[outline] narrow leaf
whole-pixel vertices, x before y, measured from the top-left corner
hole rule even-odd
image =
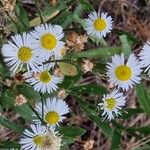
[[[0,124],[5,127],[10,129],[11,130],[12,130],[18,133],[22,133],[24,130],[24,128],[23,127],[16,124],[12,122],[11,122],[7,119],[1,116],[0,117]]]
[[[11,149],[12,148],[16,149],[20,149],[20,145],[17,143],[13,141],[1,141],[0,139],[0,146],[1,150]]]
[[[26,104],[23,105],[18,107],[15,107],[15,112],[19,114],[21,114],[19,115],[25,119],[25,120],[30,121],[34,118],[32,118],[32,113],[33,113],[30,107]]]
[[[119,37],[122,44],[122,49],[126,57],[127,56],[128,57],[131,53],[131,45],[129,45],[129,43],[127,39],[127,36],[126,35],[122,35]]]
[[[138,101],[145,112],[150,116],[150,97],[148,92],[141,83],[140,85],[138,85],[136,86],[136,90]]]
[[[95,94],[99,94],[99,95],[103,94],[107,92],[106,88],[103,87],[95,84],[90,84],[88,85],[75,86],[70,89],[75,92],[80,94],[81,92],[81,94],[84,93]]]
[[[108,58],[116,54],[120,54],[121,52],[121,47],[102,47],[104,48],[99,48],[86,51],[84,51],[73,54],[72,55],[71,57],[73,58],[77,58],[88,57],[93,58],[97,57]]]
[[[62,134],[67,137],[75,138],[75,137],[83,135],[86,131],[85,129],[79,127],[73,126],[61,126],[58,130],[60,134]]]
[[[121,140],[121,135],[120,131],[119,131],[116,129],[114,129],[112,140],[111,146],[111,150],[119,150],[119,148]]]

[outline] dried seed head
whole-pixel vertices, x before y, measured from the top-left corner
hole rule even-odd
[[[83,62],[82,67],[84,71],[84,73],[85,73],[89,71],[92,72],[92,70],[94,66],[92,62],[86,59],[87,60],[83,60],[84,64]]]
[[[27,99],[21,94],[20,94],[16,96],[15,103],[16,106],[20,106],[26,103],[27,103]]]
[[[90,139],[86,141],[83,147],[84,147],[84,150],[91,150],[92,149],[94,144],[94,140]]]
[[[3,5],[5,10],[6,11],[10,13],[12,13],[14,10],[16,2],[16,0],[2,0]]]
[[[50,4],[54,6],[58,3],[58,0],[49,0]]]
[[[24,81],[24,76],[21,74],[19,73],[15,75],[14,80],[16,85],[21,85]]]
[[[59,91],[58,90],[57,96],[58,94],[58,98],[63,99],[65,99],[66,98],[68,94],[66,93],[64,89],[63,89]]]
[[[4,85],[8,86],[6,87],[11,87],[11,86],[13,83],[13,81],[9,79],[7,79],[3,82],[4,84]]]
[[[73,32],[69,34],[67,38],[67,46],[72,48],[76,50],[76,51],[80,51],[84,49],[84,43],[88,42],[87,41],[87,38],[89,38],[85,35],[80,35],[80,36],[75,32]]]
[[[54,132],[50,132],[45,136],[44,140],[42,150],[60,150],[61,144],[61,139],[62,141],[61,136],[57,135],[58,134]]]

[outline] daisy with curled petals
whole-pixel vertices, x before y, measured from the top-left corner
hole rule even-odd
[[[33,73],[32,77],[31,75],[25,74],[26,79],[27,77],[26,82],[30,83],[30,85],[32,85],[35,91],[37,91],[43,93],[52,93],[52,92],[57,90],[58,89],[57,84],[62,82],[62,78],[60,77],[56,77],[58,76],[53,75],[49,72],[53,65],[52,63],[52,65],[46,64],[48,65],[43,65],[38,67],[38,69],[36,73]]]
[[[115,90],[109,94],[103,96],[102,100],[103,102],[98,104],[98,106],[99,106],[101,110],[103,110],[102,116],[106,116],[105,117],[104,119],[108,119],[110,121],[115,118],[113,117],[115,116],[119,117],[117,116],[122,114],[118,111],[122,108],[121,107],[125,106],[125,101],[126,97],[122,95],[124,94],[121,93],[117,91],[119,90]]]
[[[122,55],[116,55],[112,57],[112,61],[111,63],[107,63],[107,75],[109,78],[109,80],[107,81],[116,86],[118,86],[118,88],[122,88],[124,90],[128,90],[129,88],[133,88],[133,85],[136,83],[140,83],[141,78],[140,75],[142,71],[141,69],[141,65],[140,65],[138,60],[135,56],[134,54],[130,54],[129,58],[128,59],[126,63],[125,59],[124,54],[120,54]]]
[[[86,24],[85,30],[86,30],[88,35],[94,36],[99,38],[104,37],[105,37],[107,33],[111,32],[112,28],[112,21],[113,23],[111,16],[107,16],[107,13],[99,13],[101,12],[96,13],[95,11],[91,13],[87,16],[90,18],[86,19],[85,18]]]
[[[46,122],[48,126],[53,126],[53,127],[57,125],[58,125],[58,123],[63,121],[63,119],[67,118],[62,115],[64,115],[68,113],[69,113],[69,109],[67,104],[66,103],[66,102],[61,99],[51,98],[53,99],[47,98],[45,101],[43,108],[44,106],[44,118],[43,118],[45,122]],[[41,117],[42,117],[42,103],[38,103],[35,108],[37,112],[38,112]],[[41,123],[39,119],[37,118],[35,118],[34,121],[36,123]],[[35,117],[37,117],[34,114],[32,115]]]
[[[4,59],[5,62],[7,62],[7,64],[11,71],[15,74],[18,69],[20,69],[20,71],[25,64],[27,67],[27,69],[29,72],[31,68],[34,72],[35,71],[38,65],[41,61],[38,59],[36,51],[32,49],[31,44],[32,46],[33,39],[30,34],[26,33],[24,33],[21,35],[17,34],[17,35],[11,37],[12,39],[12,41],[8,41],[8,44],[4,44],[2,48],[2,53],[5,58]]]
[[[48,60],[50,56],[54,56],[54,58],[61,57],[61,49],[63,48],[64,44],[65,43],[60,40],[62,39],[64,35],[62,27],[58,25],[44,24],[43,24],[36,27],[35,28],[31,33],[34,38],[34,40],[32,45],[33,49],[37,50],[38,53],[46,60]]]
[[[31,125],[31,130],[25,129],[25,131],[23,133],[23,137],[21,138],[19,143],[22,145],[21,148],[21,150],[41,150],[43,146],[45,138],[48,132],[48,131],[45,126],[42,126],[38,124],[39,125],[33,125],[35,124]]]
[[[140,62],[143,68],[147,68],[145,70],[146,73],[148,70],[148,74],[150,77],[150,41],[146,41],[148,42],[143,46],[142,50],[139,55],[141,57],[139,59],[142,61]]]

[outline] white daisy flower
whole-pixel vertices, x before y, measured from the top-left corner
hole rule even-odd
[[[61,53],[61,50],[64,46],[64,42],[60,41],[63,37],[64,35],[62,27],[58,25],[44,24],[37,26],[34,31],[31,32],[31,33],[34,38],[34,43],[32,45],[33,49],[37,50],[42,57],[46,60],[48,60],[50,56],[54,56],[54,58],[60,58],[63,56],[59,53]]]
[[[150,77],[150,41],[146,41],[148,42],[143,46],[142,50],[139,55],[141,57],[139,59],[142,61],[140,62],[143,68],[147,68],[145,70],[146,73],[148,70],[148,74]]]
[[[105,37],[107,33],[111,32],[112,28],[112,22],[113,22],[111,17],[106,15],[108,14],[106,13],[99,13],[101,12],[96,13],[95,11],[91,13],[87,16],[90,18],[84,20],[86,20],[86,26],[85,30],[86,30],[88,35],[94,36],[99,38],[104,37]]]
[[[115,85],[116,86],[118,86],[118,88],[122,88],[124,90],[128,90],[129,88],[133,88],[133,85],[136,83],[140,83],[141,78],[140,75],[141,71],[142,73],[141,66],[138,60],[135,56],[134,54],[131,54],[128,59],[126,63],[125,59],[124,54],[120,54],[122,55],[116,55],[112,57],[112,63],[107,63],[107,75],[109,78],[108,82]]]
[[[57,84],[62,82],[62,80],[63,78],[55,76],[56,75],[53,75],[49,72],[53,65],[54,64],[49,65],[50,64],[46,65],[43,65],[39,67],[38,68],[37,72],[32,75],[32,76],[28,74],[25,74],[26,79],[27,77],[26,82],[30,83],[30,85],[32,85],[35,91],[37,91],[43,93],[52,93],[52,92],[57,90],[58,89]]]
[[[115,90],[109,94],[105,95],[103,95],[102,101],[104,102],[97,104],[99,105],[101,110],[103,110],[102,116],[106,116],[105,117],[104,119],[108,119],[110,122],[112,118],[113,120],[115,115],[116,116],[119,117],[117,116],[122,114],[118,111],[122,108],[121,107],[125,106],[125,101],[126,97],[122,95],[124,94],[121,93],[117,91],[119,90]]]
[[[47,98],[45,101],[43,108],[44,106],[44,116],[43,118],[45,122],[46,122],[48,126],[55,126],[59,124],[57,123],[64,121],[62,120],[66,118],[67,117],[62,116],[64,115],[68,113],[69,113],[69,109],[67,104],[66,103],[66,102],[61,99],[51,98],[53,99]],[[37,112],[38,112],[41,117],[42,117],[42,103],[38,103],[35,108]],[[39,119],[37,118],[35,118],[34,121],[36,123],[41,123]],[[34,113],[33,115],[35,117],[36,117]]]
[[[33,39],[30,34],[26,33],[24,33],[21,35],[17,34],[17,35],[11,37],[12,39],[12,41],[8,41],[8,44],[4,44],[2,48],[2,53],[5,58],[4,61],[7,62],[8,67],[9,67],[13,74],[15,74],[18,69],[21,70],[24,65],[26,64],[28,72],[31,68],[34,72],[35,71],[39,63],[41,63],[38,58],[37,55],[36,51],[32,49],[31,44],[32,46]]]
[[[45,138],[48,132],[48,131],[45,126],[42,126],[38,124],[39,125],[31,125],[31,130],[25,129],[25,131],[23,133],[23,137],[21,138],[19,143],[22,145],[21,148],[21,150],[41,150],[41,149],[43,146]]]

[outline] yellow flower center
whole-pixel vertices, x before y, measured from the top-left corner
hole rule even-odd
[[[94,22],[94,26],[96,30],[101,31],[105,29],[106,27],[106,21],[104,19],[100,18],[96,19]]]
[[[130,79],[131,77],[132,72],[130,68],[129,67],[125,65],[120,65],[122,66],[118,66],[115,71],[116,76],[119,80],[124,81],[126,81]]]
[[[33,139],[33,143],[34,142],[36,146],[41,147],[43,146],[44,140],[44,136],[40,135],[36,135]]]
[[[41,82],[46,83],[50,82],[52,78],[48,71],[44,71],[40,73],[39,77]]]
[[[18,58],[23,62],[27,62],[31,59],[32,55],[32,50],[30,48],[23,46],[25,47],[21,47],[18,51]]]
[[[58,113],[54,111],[47,113],[45,117],[45,121],[49,124],[55,124],[59,121],[60,117]]]
[[[115,107],[116,102],[114,98],[109,98],[111,99],[106,99],[107,106],[105,107],[111,110]]]
[[[41,37],[41,43],[42,47],[49,51],[56,47],[57,41],[55,36],[49,33],[50,34],[46,34]]]

